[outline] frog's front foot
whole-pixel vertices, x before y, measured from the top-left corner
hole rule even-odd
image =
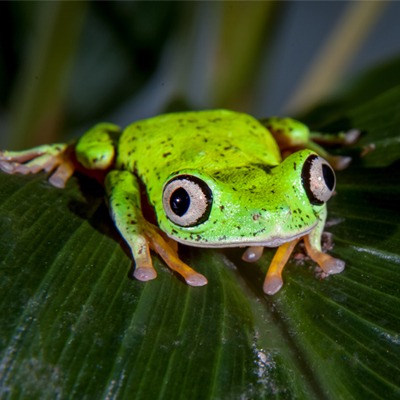
[[[272,295],[278,292],[281,288],[283,284],[282,275],[282,271],[295,247],[301,238],[297,238],[289,242],[283,244],[279,246],[272,260],[266,275],[263,286],[263,290],[267,295]]]
[[[208,282],[207,278],[203,275],[199,273],[180,260],[179,256],[176,251],[163,238],[156,227],[149,224],[147,225],[152,227],[145,232],[149,240],[150,247],[163,259],[170,269],[182,276],[186,283],[191,286],[205,286]],[[135,273],[134,275],[137,279],[142,280]]]
[[[338,274],[342,272],[345,267],[345,263],[343,260],[335,258],[319,250],[312,246],[308,234],[304,239],[307,254],[309,255],[312,260],[316,262],[323,271],[324,272],[329,275],[334,274]]]
[[[283,287],[282,271],[299,240],[303,239],[305,244],[306,252],[311,259],[317,263],[324,273],[328,275],[341,273],[345,267],[345,262],[321,251],[320,246],[316,245],[315,237],[310,238],[310,234],[303,237],[295,239],[289,242],[282,244],[277,250],[273,258],[266,274],[263,286],[263,291],[268,295],[274,295]],[[242,257],[243,261],[252,262],[256,261],[262,256],[263,247],[259,246],[248,247]]]
[[[201,274],[197,272],[181,261],[176,251],[161,235],[156,227],[147,222],[147,230],[145,238],[137,236],[136,241],[139,242],[144,239],[141,249],[137,250],[135,244],[132,248],[136,266],[133,275],[136,279],[144,282],[157,278],[157,273],[153,266],[149,250],[149,245],[164,260],[170,269],[182,276],[188,285],[193,286],[203,286],[208,283],[207,279]]]
[[[54,144],[52,145],[45,145],[22,151],[0,151],[0,169],[4,172],[10,174],[35,174],[41,171],[52,173],[48,181],[55,187],[63,188],[68,180],[74,172],[74,166],[68,155],[68,144]]]

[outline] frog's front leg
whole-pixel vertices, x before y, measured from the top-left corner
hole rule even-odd
[[[169,267],[182,276],[189,285],[194,286],[202,286],[207,283],[207,279],[202,275],[198,273],[181,261],[175,249],[172,248],[162,236],[161,232],[157,227],[150,223],[143,217],[141,209],[139,184],[135,176],[131,173],[127,171],[120,171],[116,170],[109,173],[106,177],[105,184],[109,202],[110,213],[120,233],[129,246],[136,264],[134,275],[138,280],[145,281],[156,278],[157,274],[153,266],[150,254],[150,248],[160,255]]]
[[[271,133],[277,142],[284,156],[298,150],[306,148],[313,150],[328,161],[336,170],[341,170],[347,167],[351,161],[351,157],[339,156],[334,156],[330,154],[322,147],[318,143],[328,145],[339,144],[344,145],[348,145],[356,142],[360,134],[359,130],[353,129],[347,132],[340,132],[336,134],[325,134],[317,132],[310,132],[309,128],[304,124],[296,120],[289,118],[270,117],[260,121]]]
[[[323,206],[318,215],[318,222],[314,229],[308,234],[304,236],[285,243],[279,246],[271,262],[266,275],[263,286],[264,292],[269,295],[273,295],[279,291],[283,285],[282,272],[289,258],[298,242],[303,239],[304,240],[306,252],[311,259],[316,262],[323,271],[328,275],[342,272],[345,266],[345,262],[335,258],[323,252],[321,248],[321,238],[327,215],[326,206]],[[251,262],[257,261],[262,255],[263,251],[263,247],[259,246],[255,246],[247,248],[242,257],[244,261]]]
[[[31,173],[34,174],[43,171],[51,173],[49,181],[53,186],[63,188],[68,180],[72,175],[74,171],[74,165],[71,159],[70,154],[72,150],[67,144],[52,144],[39,146],[28,150],[20,151],[0,151],[0,169],[9,174],[27,174]]]
[[[326,274],[336,274],[340,273],[344,270],[345,266],[345,262],[343,260],[337,259],[323,252],[321,248],[321,240],[324,227],[327,215],[327,210],[325,205],[320,211],[318,215],[318,222],[316,226],[309,234],[304,237],[306,252],[313,261],[315,261]]]

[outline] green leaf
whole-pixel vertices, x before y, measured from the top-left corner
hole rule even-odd
[[[262,293],[262,281],[274,251],[268,251],[256,265],[240,261],[241,250],[217,250],[183,248],[183,259],[209,278],[209,285],[199,288],[189,287],[171,273],[156,256],[153,260],[160,276],[155,280],[144,284],[129,278],[132,262],[127,248],[118,236],[105,207],[101,188],[83,176],[74,177],[64,191],[51,187],[43,176],[11,176],[0,173],[0,313],[0,393],[3,398],[53,399],[58,398],[179,399],[282,398],[286,399],[395,398],[400,397],[400,217],[399,152],[397,148],[400,89],[395,87],[343,111],[336,125],[340,129],[359,127],[365,132],[360,144],[348,151],[356,156],[350,168],[338,174],[337,194],[329,203],[328,231],[333,235],[333,255],[346,260],[346,270],[341,274],[320,279],[313,263],[300,258],[292,259],[284,271],[284,288],[271,298]],[[377,151],[359,160],[357,154],[362,144],[376,142]]]

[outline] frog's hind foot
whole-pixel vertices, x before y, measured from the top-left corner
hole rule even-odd
[[[9,174],[34,174],[43,171],[51,174],[49,181],[53,186],[60,188],[64,188],[66,183],[74,171],[74,165],[69,155],[69,149],[67,144],[55,144],[51,145],[43,145],[28,150],[20,151],[0,151],[0,170]]]

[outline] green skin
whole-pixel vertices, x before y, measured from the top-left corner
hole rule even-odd
[[[157,217],[159,229],[170,238],[185,244],[201,247],[236,247],[253,246],[276,247],[308,234],[311,247],[317,252],[321,252],[321,237],[326,217],[326,204],[312,205],[303,186],[302,169],[306,159],[316,152],[306,149],[298,151],[282,161],[279,146],[269,130],[274,130],[294,139],[296,146],[309,140],[309,130],[301,123],[288,119],[271,119],[261,122],[248,115],[224,110],[167,114],[130,124],[121,134],[118,126],[104,123],[95,126],[80,139],[74,148],[76,160],[87,169],[107,171],[105,185],[111,214],[120,232],[129,245],[137,265],[136,278],[143,280],[153,279],[156,275],[149,255],[149,246],[160,254],[171,268],[182,274],[188,283],[195,286],[206,284],[205,278],[178,260],[185,270],[181,271],[179,266],[172,267],[177,254],[169,248],[158,229],[147,221],[142,214],[139,183],[144,186],[150,203],[154,208]],[[212,206],[208,218],[198,225],[187,227],[177,226],[166,214],[162,200],[165,183],[180,174],[195,176],[207,183],[212,192]],[[22,172],[52,171],[57,166],[65,167],[64,161],[56,162],[67,149],[66,145],[47,145],[23,152],[0,152],[0,168],[9,173]],[[71,173],[65,175],[56,172],[50,181],[53,185],[62,187]],[[337,262],[326,268],[320,266],[328,273],[338,273],[345,267],[342,261],[331,258]],[[264,289],[269,294],[275,293],[283,283],[270,281]]]

